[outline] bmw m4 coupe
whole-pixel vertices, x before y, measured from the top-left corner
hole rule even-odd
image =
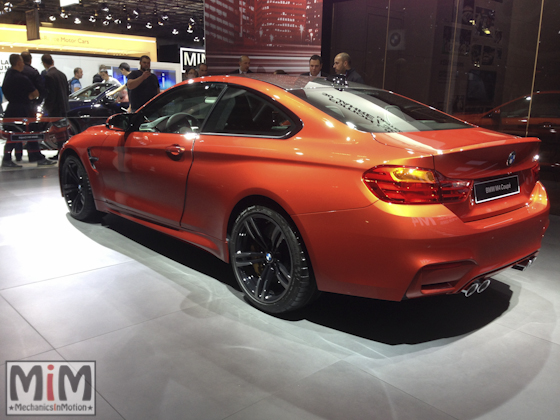
[[[213,76],[185,81],[160,94],[135,113],[110,116],[105,126],[95,126],[71,138],[61,151],[59,163],[61,191],[72,217],[82,221],[94,221],[106,213],[113,213],[195,245],[230,263],[236,278],[248,301],[265,312],[278,313],[304,307],[322,291],[395,301],[435,295],[463,293],[468,296],[485,290],[493,275],[508,268],[526,268],[535,259],[548,224],[549,205],[545,189],[539,181],[539,139],[518,137],[479,128],[397,94],[357,84],[300,76],[254,74],[250,76]]]

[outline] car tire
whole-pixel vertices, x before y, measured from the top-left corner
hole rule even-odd
[[[97,210],[95,204],[88,175],[81,161],[75,156],[68,156],[64,161],[61,170],[61,177],[62,191],[68,208],[72,217],[78,220],[91,222],[98,221],[103,214]]]
[[[251,206],[239,214],[231,230],[230,251],[231,263],[235,277],[250,303],[266,313],[282,313],[303,307],[315,297],[317,290],[308,258],[301,238],[285,217],[270,208],[261,206]]]

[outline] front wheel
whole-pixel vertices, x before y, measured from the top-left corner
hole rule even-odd
[[[97,221],[102,214],[96,209],[89,179],[86,171],[80,160],[74,156],[69,156],[64,161],[61,171],[61,181],[63,194],[68,208],[72,217],[81,221]]]
[[[281,313],[297,309],[309,303],[317,292],[316,285],[311,274],[310,264],[301,239],[295,230],[282,215],[266,207],[260,206],[251,206],[243,211],[237,218],[232,229],[230,245],[230,257],[235,276],[241,288],[252,304],[262,310],[269,313]]]

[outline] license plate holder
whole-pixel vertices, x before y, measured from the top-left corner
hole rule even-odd
[[[516,175],[475,183],[474,186],[475,202],[477,204],[505,197],[517,194],[520,192],[518,175]]]
[[[44,141],[45,137],[46,136],[42,133],[34,134],[18,134],[12,133],[10,137],[11,142],[12,141]]]

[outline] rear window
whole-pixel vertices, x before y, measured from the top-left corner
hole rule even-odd
[[[306,89],[290,90],[291,93],[302,99],[334,118],[357,130],[374,133],[391,132],[407,132],[458,129],[471,127],[470,125],[427,106],[387,91],[372,89],[320,89]]]

